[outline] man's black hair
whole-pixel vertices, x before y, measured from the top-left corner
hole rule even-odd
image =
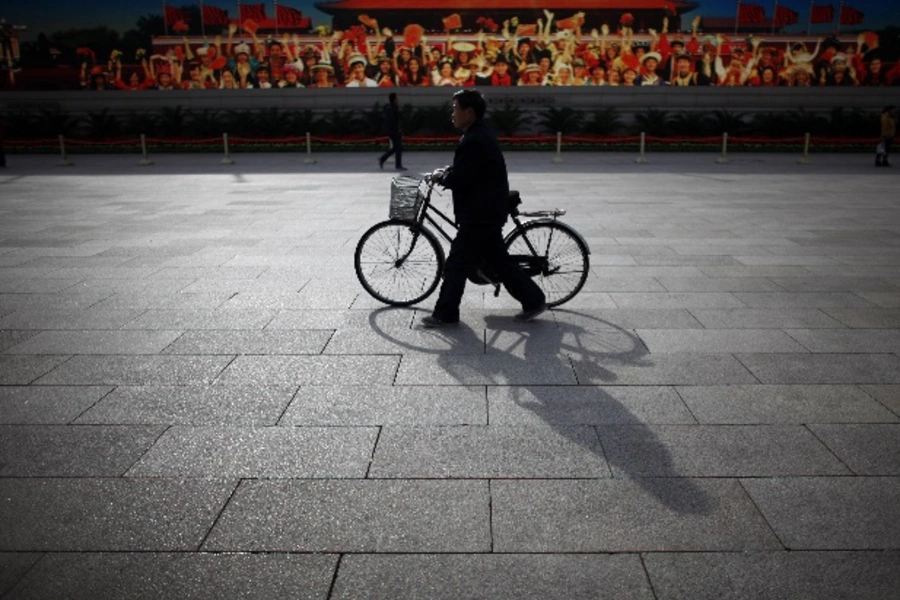
[[[486,103],[484,97],[478,90],[472,89],[462,89],[453,94],[453,98],[462,109],[466,109],[470,108],[474,109],[477,118],[482,118],[486,111]]]

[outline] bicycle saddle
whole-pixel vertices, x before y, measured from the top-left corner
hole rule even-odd
[[[516,217],[519,214],[518,207],[522,202],[519,191],[514,190],[510,190],[508,196],[508,209],[510,216]]]

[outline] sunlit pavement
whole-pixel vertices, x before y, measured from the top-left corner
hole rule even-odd
[[[459,328],[425,331],[416,324],[435,299],[412,309],[387,308],[365,294],[353,270],[354,245],[367,228],[388,216],[390,165],[380,172],[376,154],[316,154],[311,165],[303,154],[235,154],[232,166],[216,155],[158,155],[145,167],[137,155],[71,156],[74,166],[58,166],[59,156],[10,156],[0,175],[0,592],[3,598],[608,599],[895,598],[900,582],[900,169],[876,169],[871,155],[812,155],[812,164],[798,164],[799,154],[734,154],[722,165],[714,154],[649,154],[647,165],[621,153],[537,153],[508,153],[511,181],[529,209],[561,207],[591,247],[591,276],[575,300],[529,324],[514,322],[515,302],[484,287],[468,287]],[[413,174],[451,162],[452,153],[408,153],[403,159]]]

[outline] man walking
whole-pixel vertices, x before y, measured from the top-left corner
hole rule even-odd
[[[395,154],[395,169],[403,171],[407,170],[402,163],[402,141],[401,120],[398,101],[396,92],[389,93],[389,102],[384,108],[384,124],[385,132],[391,140],[391,147],[379,159],[379,167],[383,169],[385,161],[393,154]]]
[[[472,269],[483,263],[497,273],[500,281],[511,295],[522,304],[522,311],[514,317],[520,321],[531,321],[547,309],[545,296],[538,285],[510,258],[503,241],[502,229],[508,215],[509,185],[505,161],[496,137],[483,120],[486,109],[486,103],[481,93],[473,89],[465,89],[453,94],[453,125],[464,132],[456,151],[452,166],[435,171],[431,176],[437,183],[452,191],[455,219],[459,228],[446,261],[440,293],[433,314],[422,318],[422,325],[429,328],[456,325],[459,320],[459,309],[468,275]]]

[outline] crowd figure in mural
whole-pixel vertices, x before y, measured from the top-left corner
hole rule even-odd
[[[138,51],[137,66],[123,67],[122,54],[114,51],[106,65],[98,64],[86,48],[80,84],[90,90],[174,90],[354,87],[485,86],[728,86],[777,87],[900,85],[900,64],[888,70],[879,52],[877,34],[860,34],[855,44],[843,44],[834,38],[820,39],[813,45],[802,42],[776,46],[757,36],[735,42],[723,35],[700,35],[700,16],[692,20],[690,33],[669,33],[667,18],[659,31],[651,29],[636,41],[631,14],[623,14],[613,33],[607,24],[587,32],[583,12],[557,21],[554,14],[544,10],[546,18],[525,26],[514,20],[496,24],[490,19],[478,19],[482,29],[466,41],[455,39],[451,32],[460,25],[446,20],[447,32],[432,40],[419,25],[408,25],[403,32],[393,32],[363,14],[359,25],[342,32],[332,32],[320,25],[318,43],[302,42],[296,34],[260,40],[252,23],[230,24],[225,41],[219,36],[210,44],[192,46],[187,39],[163,55]]]

